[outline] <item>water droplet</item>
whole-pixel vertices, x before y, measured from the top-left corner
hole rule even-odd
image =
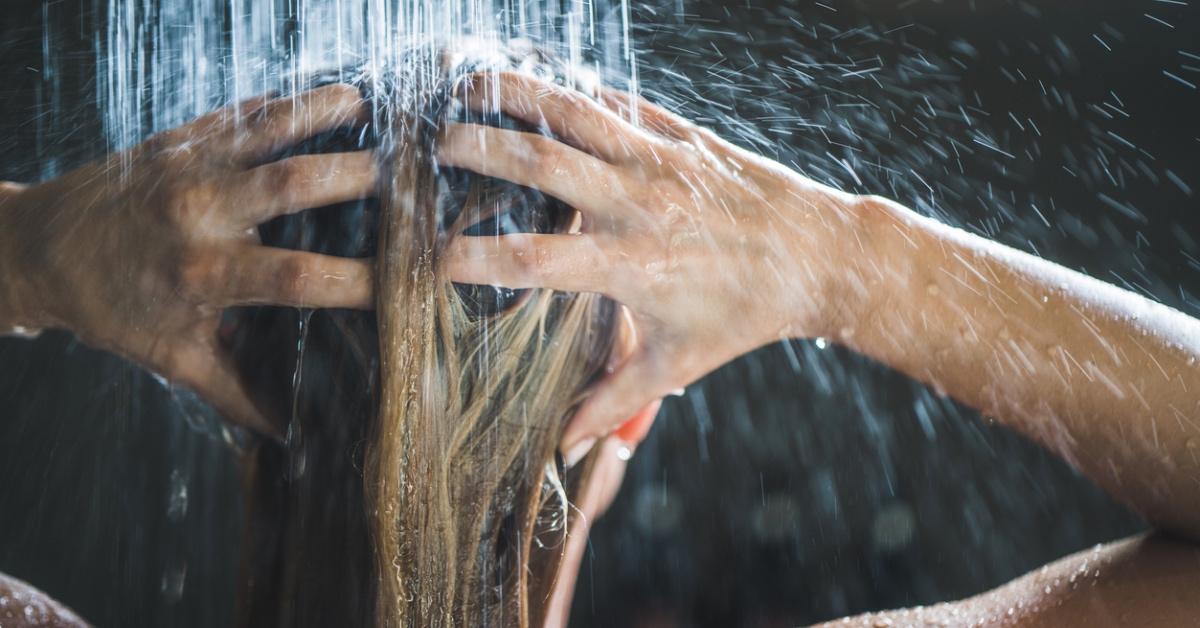
[[[181,599],[184,591],[187,569],[186,564],[182,564],[168,570],[162,577],[161,586],[161,591],[164,597],[170,602],[174,602]]]
[[[818,337],[813,341],[818,349],[823,350],[827,348],[828,344],[827,340],[823,337]]]
[[[167,509],[167,515],[169,520],[176,522],[183,520],[186,516],[188,505],[188,490],[187,481],[184,474],[181,470],[176,469],[171,472],[170,476]]]
[[[916,517],[911,507],[906,502],[894,502],[881,509],[874,518],[871,530],[872,539],[877,547],[886,552],[893,552],[901,550],[908,546],[914,539],[916,530]]]

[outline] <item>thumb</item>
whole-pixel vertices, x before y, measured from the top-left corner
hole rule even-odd
[[[672,389],[666,375],[658,366],[658,361],[643,349],[633,354],[613,372],[596,384],[590,396],[570,422],[564,432],[560,447],[567,459],[578,456],[578,450],[587,451],[597,438],[606,434]]]
[[[175,376],[179,382],[190,388],[212,406],[229,422],[276,439],[281,439],[282,435],[279,426],[269,420],[252,399],[227,352],[216,347],[201,343],[206,346],[189,346],[181,348],[177,361],[178,370]]]

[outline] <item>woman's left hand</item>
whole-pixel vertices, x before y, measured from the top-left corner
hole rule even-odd
[[[579,234],[457,238],[446,261],[451,278],[459,282],[604,293],[626,306],[637,334],[637,349],[598,384],[563,436],[562,450],[572,453],[618,425],[651,401],[683,387],[722,364],[765,343],[783,338],[825,335],[836,329],[846,275],[843,265],[855,240],[858,199],[814,182],[774,162],[735,147],[714,134],[653,105],[616,92],[604,92],[596,99],[516,73],[473,76],[462,96],[475,109],[498,107],[505,113],[553,132],[556,138],[471,124],[450,125],[440,143],[438,158],[443,165],[461,167],[541,190],[581,210],[584,222]],[[624,120],[635,113],[641,127]]]

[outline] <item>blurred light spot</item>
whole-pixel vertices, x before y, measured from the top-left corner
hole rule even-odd
[[[896,552],[902,550],[911,543],[915,535],[916,519],[911,507],[906,502],[893,502],[882,507],[875,516],[872,526],[871,533],[875,547],[884,552]]]
[[[776,492],[766,495],[761,504],[750,513],[750,520],[753,533],[759,541],[767,543],[776,543],[785,541],[792,536],[801,517],[802,509],[794,497],[788,494]]]
[[[683,506],[677,494],[673,491],[664,487],[657,487],[640,491],[637,495],[633,509],[633,523],[642,532],[648,534],[661,534],[670,532],[678,527],[683,517]]]

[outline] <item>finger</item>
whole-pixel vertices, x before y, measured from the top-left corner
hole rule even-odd
[[[618,171],[612,166],[594,157],[550,138],[531,133],[526,133],[473,124],[449,124],[438,147],[437,154],[440,165],[464,168],[485,175],[507,180],[520,185],[537,189],[563,201],[586,213],[609,215],[615,212],[620,205],[613,200],[626,197],[626,187]]]
[[[448,277],[456,283],[499,286],[512,289],[543,288],[571,292],[587,292],[606,293],[608,285],[608,259],[591,237],[581,235],[514,234],[494,237],[458,237],[451,242],[443,258],[444,269]]]
[[[647,351],[643,350],[633,356],[594,387],[590,396],[569,423],[561,440],[561,449],[568,460],[580,449],[590,446],[599,437],[608,433],[656,399],[660,398],[673,388],[666,373]]]
[[[371,260],[347,258],[261,246],[248,246],[236,253],[223,264],[224,268],[215,268],[210,275],[214,291],[222,305],[272,305],[300,307],[370,309],[373,304],[373,274]]]
[[[238,175],[226,191],[228,206],[232,208],[234,222],[241,227],[251,227],[278,216],[312,208],[365,198],[373,195],[378,179],[378,166],[372,150],[357,152],[297,156],[256,167]]]
[[[481,111],[501,111],[530,124],[545,128],[572,145],[611,162],[618,162],[634,154],[647,143],[653,142],[653,138],[634,127],[583,93],[515,72],[474,74],[466,81],[462,96],[469,107]]]
[[[248,113],[231,129],[233,136],[228,138],[234,158],[246,162],[262,160],[287,147],[318,134],[354,124],[364,124],[369,118],[369,109],[357,88],[346,84],[332,84],[292,96],[274,99]]]
[[[282,429],[268,418],[253,401],[237,372],[230,357],[212,343],[198,342],[194,344],[189,343],[177,348],[173,359],[175,372],[172,377],[201,396],[230,422],[278,439],[282,437]]]
[[[165,139],[167,144],[176,144],[191,140],[210,137],[216,130],[230,128],[248,112],[258,110],[277,97],[274,93],[269,93],[252,97],[202,115],[179,127],[162,133],[160,137]]]
[[[601,104],[617,113],[622,119],[634,121],[638,124],[658,134],[674,140],[687,140],[688,134],[700,128],[691,122],[643,98],[621,90],[601,86],[597,96]]]

